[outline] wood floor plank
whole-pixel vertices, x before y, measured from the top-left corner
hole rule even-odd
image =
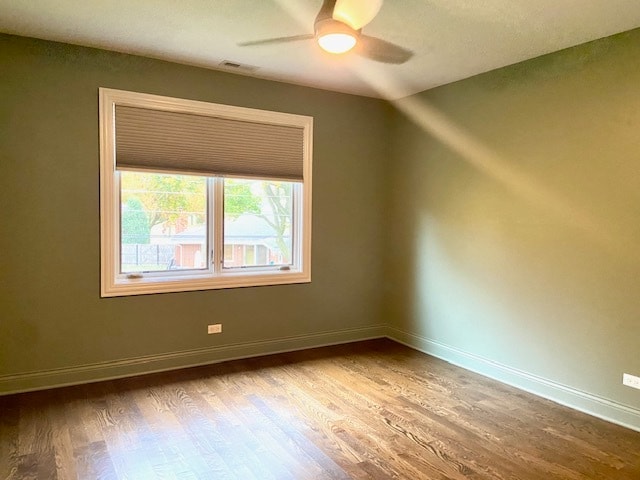
[[[199,423],[201,428],[208,429],[202,433],[208,436],[215,434],[219,440],[215,447],[220,453],[231,470],[238,478],[259,479],[267,469],[260,460],[255,451],[256,443],[253,436],[232,411],[225,409],[214,410],[198,391],[192,381],[183,386],[185,394],[189,400],[191,416],[200,419]],[[238,396],[238,401],[242,401],[242,397]]]
[[[246,395],[224,389],[212,389],[202,385],[201,393],[214,410],[224,412],[232,418],[236,418],[237,423],[233,426],[242,432],[242,436],[248,440],[248,446],[254,451],[262,466],[258,476],[266,480],[270,478],[279,479],[316,478],[322,478],[322,470],[284,435],[279,428],[275,428],[263,414],[255,406]],[[254,383],[253,390],[257,393],[261,391],[258,385]]]
[[[271,421],[276,428],[280,429],[293,444],[306,456],[312,459],[316,464],[320,466],[325,474],[329,478],[337,480],[348,479],[348,477],[342,469],[325,453],[296,428],[288,422],[282,420],[278,414],[273,410],[260,398],[254,395],[250,395],[250,400],[255,406],[267,419]]]
[[[55,467],[58,479],[77,479],[78,475],[76,465],[74,461],[73,445],[71,439],[69,425],[66,420],[65,407],[64,402],[60,402],[58,398],[54,398],[52,402],[54,406],[48,413],[50,418],[53,432],[52,440],[52,448],[54,455]]]
[[[154,387],[139,379],[132,379],[135,383],[137,388],[131,390],[132,399],[138,407],[141,418],[146,424],[145,433],[145,440],[153,450],[150,461],[155,472],[160,472],[159,477],[182,479],[208,479],[208,466],[200,456],[192,442],[171,410],[164,407],[160,397]]]
[[[353,442],[345,441],[340,434],[344,415],[334,403],[318,395],[312,396],[305,392],[304,388],[299,388],[295,385],[296,377],[290,377],[286,369],[280,368],[274,376],[265,371],[262,375],[268,385],[280,392],[275,398],[286,404],[288,409],[278,409],[281,417],[291,425],[295,425],[303,434],[317,445],[324,451],[331,451],[333,460],[353,478],[369,478],[360,466],[365,460],[352,445]],[[304,418],[307,423],[299,421]],[[278,380],[275,376],[283,376]],[[309,418],[315,421],[309,422]]]
[[[402,421],[401,417],[392,414],[384,408],[385,398],[381,395],[370,385],[366,384],[361,376],[351,378],[348,383],[352,387],[346,389],[342,388],[346,383],[346,379],[339,366],[332,364],[324,366],[322,378],[315,378],[316,384],[321,385],[320,391],[330,391],[341,398],[349,411],[367,412],[371,415],[380,417],[383,421],[376,424],[374,438],[376,446],[369,444],[365,450],[375,453],[375,449],[379,446],[389,448],[393,444],[401,443],[411,448],[420,448],[422,455],[430,458],[423,465],[428,465],[430,472],[421,472],[444,476],[448,478],[461,478],[460,473],[470,474],[472,470],[468,466],[454,460],[432,444],[433,439],[416,434],[410,424],[405,428],[398,426],[397,421]],[[419,475],[420,471],[416,472],[414,466],[399,457],[396,461],[398,467],[402,467],[401,471],[392,471],[387,473],[394,476],[401,475],[407,477]],[[354,416],[347,419],[351,426],[351,430],[358,432],[372,429],[371,423],[363,424],[359,416]],[[370,462],[376,464],[381,455],[375,455],[369,458]],[[306,366],[306,376],[316,376]],[[370,443],[369,439],[363,437],[362,442]],[[377,465],[383,470],[387,466]]]
[[[92,442],[85,446],[79,448],[74,451],[75,458],[79,460],[78,463],[79,468],[78,479],[85,479],[94,478],[102,480],[115,480],[120,478],[117,473],[107,446],[104,441]]]
[[[480,376],[387,340],[378,340],[256,358],[108,382],[0,397],[0,480],[36,479],[167,480],[233,479],[244,480],[406,479],[417,480],[640,480],[640,433],[599,420]]]
[[[105,401],[102,413],[107,421],[102,429],[104,440],[114,467],[119,478],[157,478],[145,452],[141,437],[141,431],[136,428],[136,424],[129,404],[129,400],[126,394],[113,387],[113,382],[106,382],[96,385]]]
[[[19,435],[19,396],[15,395],[6,398],[0,405],[1,410],[0,417],[0,479],[11,480],[17,478],[18,453]]]
[[[212,478],[229,479],[238,478],[229,464],[234,462],[234,458],[224,458],[229,449],[225,439],[212,425],[213,419],[204,419],[203,423],[198,422],[203,418],[187,405],[187,399],[182,386],[182,382],[172,382],[157,388],[159,397],[162,402],[162,407],[173,412],[180,426],[185,432],[185,441],[194,447],[195,453],[205,462]]]

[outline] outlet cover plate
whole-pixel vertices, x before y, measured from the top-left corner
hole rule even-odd
[[[640,389],[640,377],[624,373],[623,376],[623,384],[625,385],[633,388]]]
[[[208,329],[207,330],[208,334],[213,334],[222,333],[222,324],[211,324],[213,325],[208,325]]]

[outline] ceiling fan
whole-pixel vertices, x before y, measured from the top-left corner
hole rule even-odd
[[[362,28],[374,19],[382,6],[383,0],[324,0],[314,23],[314,34],[307,34],[284,37],[280,37],[239,43],[238,45],[243,47],[274,44],[305,40],[316,39],[321,48],[330,53],[339,54],[352,50],[362,56],[379,62],[393,64],[402,64],[409,60],[413,55],[412,51],[382,39],[362,34]]]

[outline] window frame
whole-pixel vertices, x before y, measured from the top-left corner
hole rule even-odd
[[[100,127],[100,215],[101,237],[101,297],[108,297],[230,288],[301,283],[311,282],[311,209],[312,138],[313,118],[307,116],[240,107],[104,88],[99,88]],[[119,174],[116,170],[115,145],[115,105],[120,105],[222,117],[233,119],[299,127],[303,129],[303,181],[294,185],[293,193],[292,234],[293,241],[292,264],[287,270],[279,266],[261,266],[232,269],[224,268],[224,190],[223,181],[225,177],[201,175],[207,177],[208,207],[207,233],[209,244],[207,255],[207,268],[202,270],[163,271],[130,275],[120,273],[120,211],[121,207]],[[153,170],[154,173],[184,174],[186,172]]]

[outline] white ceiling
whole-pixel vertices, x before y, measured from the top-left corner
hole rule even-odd
[[[322,52],[313,41],[246,47],[239,47],[236,43],[267,38],[312,33],[314,19],[323,0],[0,0],[0,32],[9,33],[113,50],[215,69],[229,70],[219,65],[225,60],[256,67],[249,75],[338,91],[378,97],[396,98],[561,49],[635,28],[640,26],[640,0],[387,0],[376,18],[364,28],[364,33],[393,42],[413,51],[414,57],[403,65],[380,64],[353,54],[336,57]]]

